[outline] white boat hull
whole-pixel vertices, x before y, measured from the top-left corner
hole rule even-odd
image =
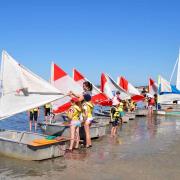
[[[155,116],[156,115],[160,115],[171,116],[180,116],[180,111],[171,111],[157,110],[159,111],[154,111]]]
[[[70,131],[69,124],[61,122],[48,123],[42,122],[43,123],[39,123],[40,127],[41,127],[45,134],[50,135],[70,136]],[[97,117],[93,120],[97,123],[92,123],[90,130],[91,138],[95,138],[103,136],[106,134],[107,127],[109,124],[110,118],[104,117]],[[81,134],[81,131],[80,132]]]
[[[135,111],[135,115],[138,116],[147,116],[148,114],[148,109],[138,109],[136,110]]]
[[[24,160],[43,160],[52,158],[62,156],[65,154],[66,144],[65,142],[61,142],[39,146],[38,147],[32,146],[31,142],[36,139],[41,139],[46,137],[45,135],[35,134],[36,133],[23,132],[11,131],[7,130],[3,130],[1,131],[0,132],[0,154],[7,156]]]

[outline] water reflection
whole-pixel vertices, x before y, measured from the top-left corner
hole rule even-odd
[[[66,163],[64,158],[57,158],[49,160],[43,161],[26,161],[8,158],[6,157],[0,157],[0,174],[7,177],[16,178],[24,177],[29,176],[41,176],[46,175],[52,172],[57,171],[57,172],[62,171],[67,167]]]

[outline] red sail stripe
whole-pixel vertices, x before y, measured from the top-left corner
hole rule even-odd
[[[53,113],[61,113],[66,111],[70,108],[71,104],[71,102],[68,102],[64,104],[61,106],[57,108],[59,109],[54,110]]]
[[[75,69],[73,69],[74,74],[73,72],[74,76],[75,77],[73,77],[75,81],[78,81],[84,79],[84,77],[80,72]]]
[[[121,87],[126,91],[128,91],[128,81],[123,77],[121,77],[120,80],[120,87]]]
[[[105,84],[107,81],[107,80],[105,76],[103,72],[101,75],[101,91],[104,92],[104,88]]]
[[[60,68],[60,67],[55,64],[54,65],[54,79],[53,80],[55,81],[67,75],[67,73]]]

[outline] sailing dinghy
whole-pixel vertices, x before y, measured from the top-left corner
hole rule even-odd
[[[2,53],[1,74],[1,87],[2,92],[0,100],[0,120],[7,118],[16,114],[45,104],[64,97],[61,92],[46,81],[42,79],[38,76],[14,60],[7,52],[3,51]],[[66,139],[61,140],[47,140],[46,136],[34,133],[4,130],[0,130],[0,154],[16,158],[27,160],[40,160],[47,159],[64,155],[65,151],[65,143]]]
[[[180,116],[180,108],[179,104],[168,104],[171,102],[176,101],[180,101],[180,90],[176,88],[176,86],[170,84],[170,82],[165,79],[161,76],[159,76],[158,81],[158,103],[162,104],[161,105],[161,109],[156,111],[155,110],[155,114],[162,115],[169,115]]]

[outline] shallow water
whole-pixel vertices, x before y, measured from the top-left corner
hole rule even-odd
[[[64,157],[37,162],[30,162],[7,158],[5,157],[0,157],[0,179],[28,179],[32,180],[39,179],[89,179],[87,180],[96,179],[133,179],[149,179],[147,180],[156,179],[175,179],[180,180],[180,117],[167,117],[159,116],[157,117],[140,117],[133,120],[126,124],[120,129],[117,138],[112,138],[108,135],[100,139],[93,141],[93,147],[90,149],[82,149],[78,151],[74,151],[73,153],[67,153]],[[19,115],[22,119],[16,117],[0,123],[0,128],[8,128],[22,130],[28,129],[28,121],[23,120],[23,115]]]

